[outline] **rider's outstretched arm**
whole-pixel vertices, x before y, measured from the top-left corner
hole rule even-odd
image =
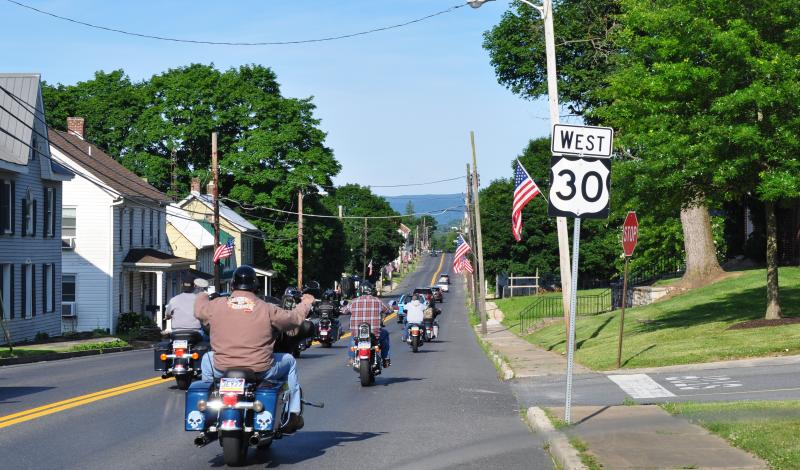
[[[270,316],[274,327],[281,331],[291,330],[300,326],[306,318],[312,307],[311,302],[302,302],[293,309],[289,310],[283,309],[272,304],[268,304],[268,308],[272,309]]]

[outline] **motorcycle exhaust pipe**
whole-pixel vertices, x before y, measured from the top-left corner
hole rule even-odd
[[[216,433],[211,433],[207,434],[202,432],[199,436],[194,439],[194,445],[198,447],[203,447],[216,438]]]
[[[249,444],[252,446],[260,446],[258,445],[264,444],[271,439],[271,437],[264,435],[259,434],[261,433],[255,432],[249,439]]]

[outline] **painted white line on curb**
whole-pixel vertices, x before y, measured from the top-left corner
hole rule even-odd
[[[620,388],[634,399],[649,398],[653,398],[674,397],[675,395],[663,387],[654,380],[645,374],[632,374],[630,375],[609,375],[609,379],[616,383]]]

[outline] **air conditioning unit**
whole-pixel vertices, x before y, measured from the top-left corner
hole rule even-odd
[[[77,317],[77,304],[74,302],[62,302],[62,318],[73,318]]]
[[[62,250],[74,250],[76,245],[76,238],[74,237],[63,237],[62,240]]]

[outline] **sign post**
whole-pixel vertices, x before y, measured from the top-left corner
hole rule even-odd
[[[624,317],[627,298],[628,264],[638,241],[638,221],[635,211],[629,211],[623,225],[623,234],[622,241],[625,260],[620,323],[617,358],[616,365],[618,370],[621,366],[621,360],[623,339],[624,327]]]
[[[611,163],[609,159],[613,143],[613,129],[605,127],[577,126],[556,124],[553,128],[551,147],[553,155],[551,159],[551,182],[549,192],[548,212],[550,216],[574,218],[572,265],[567,350],[565,422],[571,424],[571,410],[577,300],[578,272],[581,220],[585,218],[604,219],[608,217],[610,200]]]

